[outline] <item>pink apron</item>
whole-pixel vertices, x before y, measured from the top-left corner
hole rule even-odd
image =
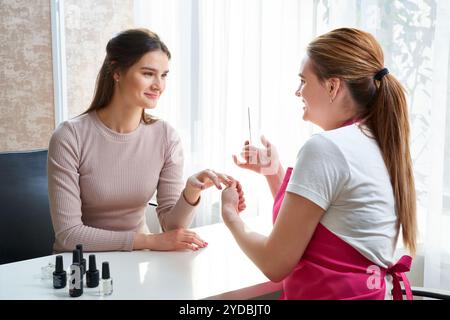
[[[404,283],[407,299],[412,301],[412,294],[408,280],[404,273],[410,270],[412,260],[410,256],[405,255],[394,265],[387,269],[376,265],[330,231],[320,223],[319,223],[302,257],[294,269],[283,281],[283,292],[280,298],[289,300],[300,299],[315,299],[328,300],[347,299],[351,300],[360,299],[374,299],[381,300],[385,299],[386,284],[385,279],[386,273],[391,275],[393,279],[393,287],[392,294],[394,300],[403,300],[400,281]],[[275,221],[281,206],[293,168],[288,168],[281,186],[275,198],[273,209],[273,223]]]

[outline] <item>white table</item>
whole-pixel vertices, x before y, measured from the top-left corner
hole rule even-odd
[[[173,300],[184,299],[188,300],[205,299],[249,299],[281,290],[281,283],[274,283],[267,279],[262,273],[240,249],[229,231],[224,224],[215,224],[194,229],[208,244],[208,247],[196,251],[170,252],[143,251],[125,252],[96,252],[97,267],[101,272],[101,264],[104,260],[109,262],[111,275],[113,279],[113,294],[105,297],[99,296],[97,288],[88,288],[84,286],[83,296],[76,298],[69,297],[68,284],[62,289],[53,289],[51,278],[46,280],[41,279],[41,268],[50,262],[55,264],[55,255],[17,262],[8,264],[0,265],[0,299],[127,299],[162,299]],[[247,224],[254,230],[267,235],[271,228],[270,219],[251,218],[246,220]],[[63,253],[65,271],[69,268],[72,261],[72,253]],[[88,259],[89,252],[84,252],[84,258]]]

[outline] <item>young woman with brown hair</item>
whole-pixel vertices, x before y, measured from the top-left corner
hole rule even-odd
[[[78,117],[62,123],[55,131],[50,141],[48,155],[48,176],[50,207],[55,234],[54,251],[72,251],[77,244],[82,244],[85,251],[99,251],[148,249],[155,250],[174,250],[185,249],[196,250],[207,245],[197,234],[186,229],[191,223],[195,206],[199,203],[201,191],[215,185],[218,189],[222,189],[221,184],[230,185],[232,178],[212,170],[205,170],[190,176],[185,185],[182,179],[183,165],[183,152],[180,138],[174,129],[166,122],[147,115],[144,110],[156,108],[159,97],[165,90],[170,53],[166,46],[155,33],[145,29],[132,29],[121,32],[110,40],[106,47],[106,56],[98,76],[94,98],[88,110]],[[156,190],[158,205],[156,209],[163,232],[159,234],[150,234],[146,224],[145,213],[148,203]]]

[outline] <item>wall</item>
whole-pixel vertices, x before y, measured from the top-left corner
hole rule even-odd
[[[29,1],[25,0],[1,0],[0,11],[0,116],[0,151],[20,150],[46,148],[54,126],[53,89],[52,62],[50,0]]]
[[[64,5],[65,17],[66,39],[68,109],[69,118],[76,116],[86,110],[92,99],[94,91],[96,77],[105,56],[105,51],[106,45],[109,39],[122,30],[133,27],[133,0],[101,0],[91,1],[65,0]],[[97,66],[95,69],[91,66]],[[95,6],[91,5],[95,2]]]
[[[0,0],[0,85],[0,152],[46,148],[54,128],[53,74],[51,20],[51,0]],[[105,56],[106,43],[114,34],[124,29],[133,27],[133,0],[104,0],[90,1],[64,0],[65,15],[68,111],[69,119],[79,114],[87,108],[92,98],[97,73]],[[92,68],[93,64],[99,68]]]

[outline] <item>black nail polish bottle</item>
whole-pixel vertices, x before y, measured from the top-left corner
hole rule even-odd
[[[92,255],[89,255],[89,269],[86,273],[86,281],[87,287],[92,288],[97,287],[99,284],[99,270],[97,270],[96,265],[96,259],[94,254],[90,254]]]
[[[73,262],[70,268],[69,291],[69,295],[72,297],[78,297],[82,295],[83,293],[83,280],[81,267],[80,260],[80,253],[78,249],[74,250],[73,251]]]
[[[87,259],[83,258],[83,248],[82,244],[78,244],[77,246],[76,244],[76,250],[77,248],[80,252],[80,265],[82,269],[82,275],[84,276],[86,272],[86,260]]]
[[[63,267],[63,256],[61,255],[57,255],[56,257],[56,261],[55,266],[56,264],[55,270],[53,273],[53,287],[56,289],[60,289],[65,287],[67,282],[67,277],[66,272]]]

